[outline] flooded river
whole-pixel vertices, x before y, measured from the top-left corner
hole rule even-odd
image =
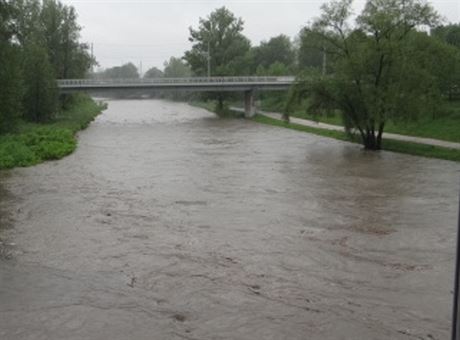
[[[109,102],[109,109],[79,136],[79,149],[66,159],[1,174],[0,199],[2,255],[0,262],[0,339],[246,339],[447,339],[450,325],[459,170],[458,163],[385,152],[365,152],[357,145],[242,120],[218,120],[209,112],[183,104],[160,101],[125,100]]]

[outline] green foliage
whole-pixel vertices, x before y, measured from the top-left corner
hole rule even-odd
[[[11,2],[6,0],[0,0],[0,42],[3,43],[9,42],[14,35],[16,29],[15,22],[14,18],[16,13],[15,8]]]
[[[14,130],[17,121],[21,114],[22,110],[22,99],[23,95],[22,90],[21,71],[19,59],[19,50],[15,47],[0,41],[0,80],[1,84],[0,97],[0,133]]]
[[[43,122],[50,121],[53,117],[57,109],[58,102],[57,93],[57,86],[53,69],[49,61],[46,49],[34,42],[30,42],[24,50],[24,65],[23,69],[24,77],[24,116],[27,120],[35,122]]]
[[[181,77],[190,77],[192,73],[192,72],[189,66],[184,63],[180,58],[170,57],[169,61],[165,61],[164,66],[164,76],[168,78]]]
[[[283,65],[282,75],[287,75],[292,73],[295,63],[295,51],[290,39],[290,38],[284,35],[278,35],[280,36],[273,37],[268,41],[261,42],[260,46],[253,47],[250,52],[249,62],[251,63],[251,73],[256,73],[259,75],[267,75],[262,71],[269,69],[274,65]]]
[[[389,139],[385,139],[382,149],[390,151],[426,157],[443,159],[460,162],[460,150],[446,148],[434,146],[394,140]],[[292,129],[298,131],[310,133],[321,136],[328,137],[340,140],[349,140],[349,136],[345,132],[322,129],[291,123],[261,115],[256,115],[253,119],[254,121],[265,124]]]
[[[144,75],[143,78],[147,79],[158,78],[162,78],[164,75],[163,71],[155,67],[151,67]]]
[[[22,123],[17,133],[0,136],[0,169],[10,168],[18,166],[30,166],[46,160],[50,160],[59,159],[73,152],[77,144],[74,136],[76,132],[86,127],[104,107],[97,104],[89,98],[83,95],[77,95],[72,98],[68,104],[69,108],[63,112],[59,116],[53,123],[44,125],[31,123]]]
[[[65,79],[72,78],[83,78],[91,66],[94,61],[90,57],[88,45],[79,42],[81,28],[77,22],[77,15],[73,7],[64,5],[58,1],[54,0],[44,0],[40,15],[40,20],[44,29],[44,33],[50,58],[50,61],[54,68],[54,71],[57,77]]]
[[[190,35],[189,39],[193,44],[192,49],[185,52],[184,60],[188,63],[194,75],[203,76],[207,75],[208,69],[208,59],[209,57],[211,76],[230,76],[247,74],[247,69],[246,56],[250,46],[249,40],[242,34],[243,26],[243,20],[237,17],[223,6],[211,13],[206,19],[200,18],[198,29],[190,28]],[[218,102],[218,111],[224,111],[224,99],[229,97],[227,93],[218,92],[202,96],[206,99],[216,99]]]
[[[303,70],[311,68],[321,69],[323,62],[323,55],[325,47],[330,45],[327,42],[309,29],[305,28],[301,30],[299,36],[300,44],[298,54],[298,65],[300,70]]]
[[[415,120],[396,122],[389,121],[385,129],[386,132],[419,137],[430,138],[460,143],[460,101],[445,101],[439,104],[444,108],[442,110],[443,114],[433,119],[433,113],[429,112]],[[343,117],[340,113],[332,111],[324,115],[313,115],[304,109],[309,106],[309,98],[305,98],[299,103],[291,108],[289,115],[298,118],[317,121],[329,124],[343,126]],[[262,101],[262,109],[266,111],[284,112],[284,100],[279,100],[275,97],[270,97]]]
[[[16,166],[24,166],[33,165],[38,163],[38,159],[34,152],[20,141],[16,140],[13,138],[4,137],[0,137],[0,169],[5,169],[12,168]]]
[[[446,50],[443,54],[446,55],[447,53],[452,56],[447,62],[444,60],[437,60],[434,64],[435,67],[442,70],[441,79],[440,83],[442,92],[451,100],[460,99],[460,24],[452,25],[440,26],[431,31],[431,35],[439,40],[438,46],[441,45],[442,49]],[[450,47],[450,51],[447,50],[446,44]]]
[[[460,24],[449,24],[451,25],[439,26],[431,30],[431,34],[442,41],[447,43],[460,49]]]
[[[129,62],[121,66],[118,66],[107,69],[105,71],[98,75],[99,77],[107,79],[135,79],[139,78],[139,74],[137,69],[135,65],[133,63]]]
[[[18,0],[12,1],[0,0],[0,134],[15,132],[16,124],[20,115],[28,121],[39,122],[47,122],[52,120],[57,111],[58,105],[56,78],[83,78],[93,62],[89,56],[88,46],[79,42],[80,28],[76,21],[77,16],[73,7],[64,5],[57,0]]]
[[[47,49],[49,61],[52,66],[55,76],[59,78],[83,78],[95,61],[90,58],[89,45],[79,42],[81,28],[77,22],[77,16],[74,8],[70,6],[64,5],[60,2],[55,0],[45,0],[42,2],[35,0],[18,0],[14,2],[18,14],[16,17],[17,29],[16,29],[18,41],[24,46],[31,41],[37,44],[37,38],[44,41],[39,43]]]
[[[190,68],[183,60],[179,58],[171,57],[169,60],[164,62],[164,77],[169,78],[174,78],[178,77],[181,78],[190,77],[192,73]],[[165,91],[160,93],[161,97],[166,99],[183,101],[189,100],[194,94],[187,92],[169,91]]]
[[[189,40],[193,43],[192,49],[186,52],[184,58],[190,66],[195,75],[203,76],[207,75],[208,56],[210,57],[211,69],[212,76],[226,76],[242,74],[242,67],[246,53],[250,50],[250,41],[241,33],[243,29],[243,20],[234,16],[235,15],[223,6],[211,13],[206,19],[200,18],[198,29],[190,28],[190,36]],[[208,55],[208,49],[211,54]]]
[[[342,113],[346,130],[356,129],[361,136],[363,145],[369,149],[381,149],[383,131],[388,121],[405,121],[416,118],[418,114],[433,110],[440,101],[440,91],[437,82],[442,72],[434,70],[431,66],[432,58],[449,57],[447,50],[438,51],[437,47],[421,48],[420,40],[427,44],[427,38],[415,28],[421,25],[435,25],[438,21],[438,16],[431,7],[421,0],[368,0],[362,13],[357,18],[354,27],[348,22],[351,15],[351,0],[339,0],[322,6],[322,15],[312,26],[305,29],[318,41],[322,42],[328,57],[328,76],[313,72],[299,77],[300,81],[293,92],[293,98],[300,99],[310,94],[310,113],[322,114],[337,110]]]

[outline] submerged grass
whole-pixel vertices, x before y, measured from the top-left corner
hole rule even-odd
[[[448,160],[460,162],[460,150],[453,149],[436,146],[421,144],[410,142],[400,141],[389,139],[383,139],[383,150],[396,152],[414,155]],[[312,133],[313,134],[351,142],[360,143],[359,139],[354,140],[350,140],[349,136],[344,132],[311,127],[293,123],[290,123],[262,115],[256,115],[253,119],[253,121],[274,126],[282,127],[304,132]]]
[[[52,160],[59,159],[73,152],[77,145],[75,135],[78,131],[87,127],[90,123],[104,108],[104,106],[93,101],[90,97],[82,95],[78,95],[71,100],[67,108],[60,113],[53,122],[45,124],[41,124],[21,122],[16,132],[0,136],[0,169],[6,169],[16,167],[22,167],[34,165],[47,160]]]

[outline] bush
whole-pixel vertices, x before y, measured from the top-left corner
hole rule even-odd
[[[77,142],[74,135],[78,131],[86,127],[97,115],[105,106],[97,104],[92,100],[85,96],[76,96],[68,105],[68,109],[63,111],[58,119],[49,124],[42,124],[22,123],[17,133],[3,136],[0,136],[0,169],[5,169],[20,166],[30,166],[46,160],[54,160],[59,159],[73,152],[77,146]]]
[[[24,166],[36,164],[39,160],[36,154],[28,147],[24,144],[12,138],[9,138],[5,141],[0,141],[0,169],[4,169],[11,168],[17,166]]]

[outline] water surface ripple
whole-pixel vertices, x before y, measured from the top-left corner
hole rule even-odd
[[[79,150],[63,160],[1,174],[0,197],[2,256],[0,263],[0,339],[9,339],[418,339],[446,339],[449,333],[459,170],[458,163],[384,152],[365,152],[357,145],[242,120],[218,120],[209,112],[182,104],[149,100],[110,100],[109,109],[79,136]]]

